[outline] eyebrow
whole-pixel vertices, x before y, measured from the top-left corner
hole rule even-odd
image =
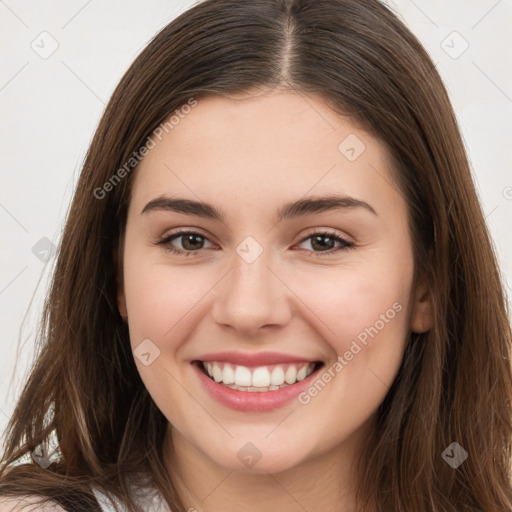
[[[287,203],[277,211],[277,217],[279,221],[310,214],[317,214],[323,212],[332,210],[356,208],[363,208],[375,215],[378,216],[373,207],[364,201],[347,196],[334,195],[319,197],[308,197],[300,199],[296,201]],[[141,212],[143,214],[155,211],[170,211],[225,222],[226,218],[225,212],[208,203],[188,199],[160,196],[147,203]]]

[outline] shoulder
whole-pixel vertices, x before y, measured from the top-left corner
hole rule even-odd
[[[22,496],[18,497],[0,497],[0,512],[67,512],[60,506],[54,502],[46,500],[43,504],[40,502],[46,498],[40,497],[28,496]]]
[[[165,500],[156,488],[151,486],[141,485],[140,482],[136,484],[132,483],[130,487],[130,491],[133,501],[146,512],[171,512]],[[99,504],[103,512],[115,512],[119,510],[123,511],[127,510],[126,506],[118,501],[115,497],[111,496],[107,497],[103,490],[97,487],[93,487],[92,489]]]

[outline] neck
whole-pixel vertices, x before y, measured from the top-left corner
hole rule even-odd
[[[199,450],[169,424],[164,446],[166,467],[176,484],[186,510],[195,510],[199,512],[224,512],[234,510],[248,512],[255,512],[263,510],[279,510],[283,512],[303,512],[309,510],[321,510],[325,512],[355,512],[356,460],[362,446],[368,438],[368,429],[361,429],[352,437],[328,451],[279,473],[256,473],[247,471],[243,472],[220,466]]]

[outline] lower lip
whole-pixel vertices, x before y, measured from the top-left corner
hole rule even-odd
[[[296,397],[308,387],[320,368],[311,373],[308,377],[301,381],[278,390],[263,392],[250,392],[235,390],[218,383],[204,374],[200,367],[200,363],[194,362],[192,365],[198,375],[200,380],[210,395],[217,401],[223,405],[235,410],[241,411],[254,412],[270,411],[278,409],[293,401]]]

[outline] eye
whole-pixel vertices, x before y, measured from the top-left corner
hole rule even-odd
[[[355,244],[341,237],[335,233],[327,231],[317,231],[309,235],[301,241],[301,245],[308,240],[311,247],[313,247],[315,255],[323,256],[332,254],[339,251],[354,248]],[[334,249],[336,243],[341,245]]]
[[[204,243],[209,239],[198,232],[182,230],[176,233],[171,234],[158,241],[156,245],[161,245],[165,247],[167,251],[177,255],[183,256],[196,255],[201,249],[205,248]],[[349,249],[355,247],[355,244],[341,237],[335,233],[327,231],[317,231],[304,238],[299,244],[303,244],[308,240],[313,249],[313,253],[319,256],[329,255],[339,251]],[[181,248],[173,246],[173,241],[181,239]],[[340,245],[336,248],[334,247],[336,243]]]
[[[199,250],[203,248],[204,243],[207,239],[206,237],[197,232],[191,231],[180,231],[165,237],[156,243],[158,245],[162,245],[170,252],[174,254],[188,256],[192,254],[197,254]],[[182,248],[177,248],[172,245],[172,241],[182,238],[181,244]]]

